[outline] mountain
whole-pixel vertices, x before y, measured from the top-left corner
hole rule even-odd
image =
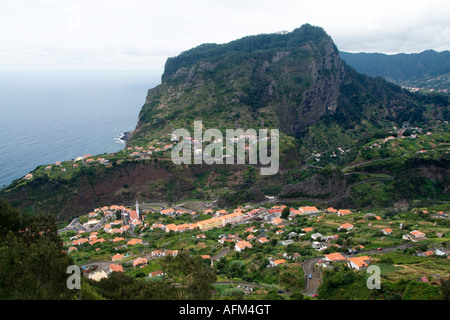
[[[60,219],[76,216],[95,207],[115,203],[130,203],[155,200],[176,201],[184,199],[216,200],[222,206],[250,201],[261,202],[266,194],[311,201],[318,203],[342,203],[348,206],[365,205],[391,205],[396,201],[408,199],[446,198],[448,194],[445,177],[449,175],[445,150],[448,138],[444,120],[448,120],[449,96],[415,94],[385,80],[361,74],[344,62],[338,49],[323,29],[306,24],[288,33],[263,34],[245,37],[225,44],[204,44],[168,59],[159,85],[149,90],[136,127],[122,152],[82,160],[76,168],[73,162],[63,163],[64,173],[57,167],[49,169],[42,165],[32,172],[34,178],[15,181],[0,194],[15,206],[25,207],[32,211],[44,211],[57,212]],[[262,129],[280,129],[280,171],[272,176],[259,175],[258,165],[177,165],[170,161],[170,152],[141,153],[141,150],[160,150],[171,142],[170,135],[174,129],[184,128],[192,132],[196,120],[201,120],[205,129]],[[430,131],[440,133],[426,146],[415,142],[411,145],[400,145],[383,153],[367,150],[369,142],[399,133],[411,129],[413,134]],[[398,161],[366,168],[369,173],[365,175],[343,170],[353,163],[391,156]],[[382,189],[380,197],[361,202],[352,187],[370,186],[369,181]],[[417,160],[415,151],[433,146],[439,148],[427,154],[429,158]],[[429,186],[423,190],[410,180],[426,182]],[[396,193],[395,188],[403,192]]]
[[[169,58],[166,63],[161,85],[149,90],[146,102],[141,111],[138,124],[129,145],[144,143],[163,133],[170,133],[175,128],[191,127],[194,120],[201,119],[207,128],[243,128],[266,127],[279,128],[287,135],[298,138],[309,126],[317,123],[321,117],[329,115],[332,119],[349,127],[369,117],[372,125],[379,126],[388,118],[397,122],[420,120],[422,109],[407,93],[389,83],[362,76],[345,64],[331,38],[319,27],[305,25],[288,34],[266,34],[246,37],[223,45],[205,44],[184,52],[177,57]]]
[[[405,53],[390,55],[379,53],[355,53],[341,52],[340,54],[343,60],[359,72],[375,77],[380,76],[400,85],[409,86],[421,86],[427,88],[433,88],[439,90],[450,89],[450,51],[437,52],[433,50],[427,50],[420,53],[405,54]]]

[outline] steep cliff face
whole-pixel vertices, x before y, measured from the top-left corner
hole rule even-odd
[[[343,62],[337,48],[330,37],[319,27],[305,25],[287,34],[266,34],[246,37],[226,44],[205,44],[184,52],[178,56],[167,60],[161,85],[149,90],[145,104],[140,112],[138,124],[128,145],[142,144],[170,133],[177,128],[191,128],[195,120],[202,120],[205,128],[231,129],[266,128],[279,128],[282,133],[295,139],[301,138],[304,143],[311,140],[307,131],[324,118],[347,130],[347,138],[357,140],[361,131],[383,130],[406,121],[422,121],[423,107],[406,91],[381,79],[375,79],[358,73]],[[318,148],[310,144],[306,149]],[[358,127],[360,132],[351,131]]]
[[[285,134],[296,136],[311,124],[316,123],[323,114],[336,112],[341,85],[345,75],[345,68],[338,51],[331,38],[320,28],[306,25],[290,33],[262,35],[240,39],[224,45],[203,45],[185,52],[175,58],[168,59],[162,79],[161,85],[149,90],[146,102],[140,114],[139,121],[131,142],[160,133],[166,133],[174,128],[190,126],[194,120],[201,120],[207,125],[218,128],[248,128],[273,127],[280,128]]]

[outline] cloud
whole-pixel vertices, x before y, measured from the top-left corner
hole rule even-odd
[[[187,1],[177,0],[157,1],[131,0],[126,2],[117,0],[89,0],[68,1],[46,0],[15,0],[0,5],[0,69],[125,69],[139,69],[162,70],[165,60],[169,57],[206,42],[224,43],[249,35],[286,30],[290,31],[306,23],[321,26],[334,40],[340,50],[354,52],[419,52],[427,49],[450,50],[450,20],[450,2],[441,0],[411,1],[393,1],[381,0],[374,2],[351,0],[317,0],[313,1],[283,0],[276,1],[262,0],[195,0]]]

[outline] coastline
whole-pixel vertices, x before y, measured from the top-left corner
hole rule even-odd
[[[127,132],[122,132],[118,134],[116,138],[114,140],[121,143],[126,144],[131,137],[133,132],[134,131],[125,131]]]

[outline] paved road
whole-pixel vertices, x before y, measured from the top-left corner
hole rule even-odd
[[[318,261],[322,259],[324,257],[317,257],[306,260],[305,261],[303,265],[303,269],[305,276],[305,291],[302,293],[309,296],[315,295],[313,294],[318,294],[318,289],[321,283],[321,275],[319,271],[315,266],[317,262]],[[308,276],[310,274],[312,275],[312,279],[309,279]]]
[[[347,166],[342,169],[342,173],[343,172],[349,169],[360,166],[371,163],[377,161],[381,161],[390,160],[394,158],[382,158],[380,159],[373,159],[362,162]]]
[[[215,255],[211,257],[212,262],[213,261],[218,260],[226,255],[230,250],[230,249],[231,248],[227,247],[221,250]]]
[[[82,225],[80,224],[79,219],[80,218],[76,218],[72,220],[69,225],[68,225],[64,228],[58,230],[58,234],[59,233],[66,231],[72,230],[77,232],[81,231],[85,232],[86,230],[86,228]]]

